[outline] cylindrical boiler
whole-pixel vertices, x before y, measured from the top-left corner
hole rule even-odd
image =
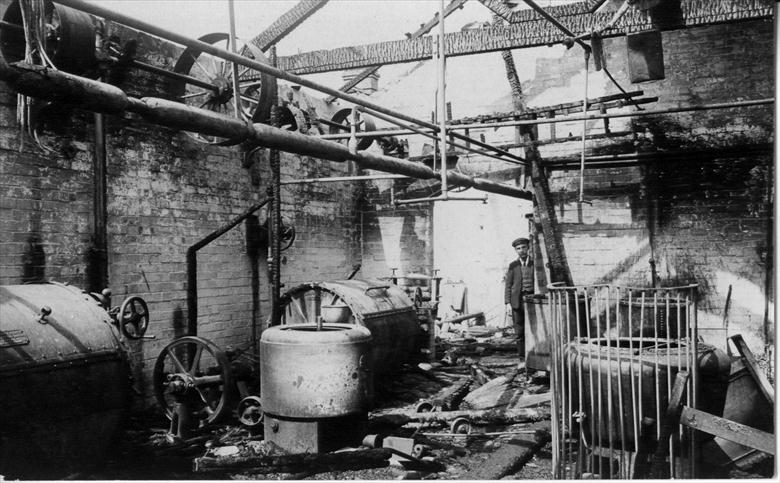
[[[6,477],[47,478],[61,477],[101,460],[106,453],[128,407],[129,395],[129,362],[110,315],[92,296],[74,287],[55,283],[0,286],[0,473]]]
[[[337,448],[362,438],[368,411],[373,403],[373,382],[371,352],[372,336],[366,328],[348,324],[299,324],[272,327],[263,331],[260,344],[261,402],[265,417],[265,438],[292,452],[319,452]]]
[[[288,325],[305,323],[315,324],[318,318],[335,306],[347,305],[350,314],[344,318],[346,323],[366,327],[372,335],[373,367],[376,373],[381,375],[390,373],[401,364],[410,360],[420,346],[421,330],[414,304],[400,287],[386,281],[350,279],[338,281],[307,283],[294,288],[283,295],[280,302],[283,307],[283,323]]]

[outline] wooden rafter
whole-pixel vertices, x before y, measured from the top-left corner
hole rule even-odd
[[[420,38],[385,42],[309,52],[279,58],[279,67],[284,70],[301,75],[431,59],[433,51],[431,37],[427,36]],[[654,28],[670,30],[708,25],[717,23],[736,22],[771,18],[773,13],[772,3],[766,0],[680,0],[679,11],[669,10],[665,19],[655,19],[632,8],[613,28],[604,32],[604,37],[613,37]],[[446,50],[450,56],[466,55],[548,45],[560,42],[564,37],[560,31],[533,11],[523,10],[515,13],[520,20],[508,25],[455,32],[446,35]],[[611,19],[613,14],[607,12],[590,13],[591,2],[579,2],[574,4],[551,7],[546,10],[561,21],[577,36],[606,25]]]

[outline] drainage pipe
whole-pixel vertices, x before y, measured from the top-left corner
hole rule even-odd
[[[147,121],[174,129],[198,132],[202,134],[224,137],[239,141],[249,141],[265,147],[317,158],[340,162],[352,160],[363,168],[371,169],[423,179],[439,178],[440,174],[424,165],[398,158],[361,151],[353,153],[344,145],[261,124],[251,124],[239,119],[172,101],[154,97],[138,98],[128,97],[125,92],[114,86],[63,72],[25,63],[8,64],[0,57],[0,80],[4,80],[15,90],[25,95],[62,103],[95,112],[118,115],[128,112],[140,114]],[[513,197],[531,200],[531,192],[479,178],[471,178],[455,171],[447,171],[447,179],[450,184]]]

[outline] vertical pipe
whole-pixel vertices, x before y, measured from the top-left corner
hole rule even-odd
[[[446,109],[446,98],[445,94],[446,78],[445,33],[444,21],[445,13],[445,0],[440,0],[438,29],[439,33],[438,38],[438,76],[437,99],[437,116],[439,123],[439,148],[441,167],[441,184],[442,196],[446,201],[448,194],[448,187],[446,174],[447,168],[447,150]]]
[[[93,170],[94,175],[93,194],[93,256],[90,262],[90,276],[88,282],[89,290],[93,292],[99,292],[103,289],[108,287],[107,233],[107,181],[106,177],[107,163],[106,135],[104,114],[94,113],[95,129],[95,152]]]
[[[583,118],[582,131],[580,168],[580,180],[579,203],[584,203],[584,184],[585,162],[586,134],[587,124],[587,120]],[[585,82],[583,100],[583,116],[587,116],[588,100],[589,61],[590,50],[586,49],[584,50],[585,64]]]
[[[238,64],[234,62],[231,62],[233,91],[234,111],[235,117],[241,119],[240,108],[241,99],[240,94],[239,81]],[[234,0],[228,0],[230,37],[229,44],[231,53],[236,54],[235,12],[234,9]]]

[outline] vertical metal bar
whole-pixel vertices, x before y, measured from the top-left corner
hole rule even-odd
[[[438,60],[438,80],[437,103],[437,115],[439,123],[439,147],[441,167],[441,183],[442,197],[446,200],[448,193],[448,188],[446,172],[447,170],[447,147],[448,143],[446,125],[446,98],[445,94],[446,78],[445,32],[444,22],[445,14],[445,0],[440,0],[438,38],[439,51]]]
[[[571,460],[571,432],[572,424],[571,395],[572,391],[571,382],[571,376],[570,372],[565,370],[565,355],[561,359],[562,368],[564,371],[564,375],[566,382],[564,389],[565,394],[563,407],[565,420],[565,444],[564,442],[565,459],[570,462]],[[565,297],[564,300],[565,326],[561,331],[567,344],[571,340],[570,335],[570,326],[571,322],[569,302],[570,300],[570,288],[567,287],[563,293]]]
[[[693,331],[692,335],[693,347],[691,364],[693,369],[692,401],[692,407],[699,409],[698,402],[698,395],[699,387],[698,382],[699,378],[698,369],[698,319],[697,300],[694,293],[690,298],[692,303],[692,309]],[[695,465],[698,461],[697,446],[697,434],[694,430],[690,432],[691,450],[690,454],[691,468],[691,478],[696,477],[695,470]],[[693,292],[693,287],[690,292]]]
[[[241,101],[239,83],[238,64],[231,61],[233,91],[234,111],[235,118],[243,118],[240,114],[240,103]],[[234,0],[228,0],[230,37],[229,42],[231,53],[236,54],[236,44],[235,21]]]
[[[592,340],[590,317],[591,302],[593,297],[588,295],[589,290],[586,286],[584,298],[586,318],[587,356],[588,356],[589,402],[590,413],[588,417],[591,438],[590,443],[591,447],[590,456],[590,467],[591,473],[596,466],[595,446],[596,436],[596,422],[594,416],[595,412],[594,395],[593,365]],[[591,292],[596,294],[596,289]]]
[[[637,404],[636,369],[635,370],[636,361],[634,349],[633,324],[633,291],[629,288],[627,292],[629,336],[629,374],[631,385],[631,414],[633,426],[634,444],[634,451],[639,453],[639,425],[640,417]],[[627,478],[631,475],[629,474]]]
[[[612,362],[613,349],[612,345],[610,308],[611,298],[611,287],[607,286],[605,292],[605,321],[606,341],[607,363],[607,420],[609,453],[609,468],[610,472],[609,477],[612,478],[614,474],[614,416],[613,405],[614,401],[613,386],[614,372]],[[618,373],[617,378],[621,377]]]
[[[626,451],[626,436],[624,412],[623,383],[623,353],[620,336],[620,330],[622,323],[620,314],[619,305],[621,298],[620,288],[616,286],[615,303],[615,308],[614,312],[618,329],[617,332],[617,347],[616,351],[617,359],[618,407],[618,422],[620,430],[620,464],[621,478],[626,478],[626,463],[625,459]]]
[[[638,366],[639,374],[638,382],[639,390],[639,412],[638,419],[641,423],[644,417],[644,407],[643,400],[645,395],[643,382],[644,374],[644,360],[643,356],[644,346],[644,332],[641,328],[642,322],[645,316],[646,295],[645,291],[641,291],[640,310],[640,324],[639,347],[639,368]]]
[[[583,383],[582,375],[583,365],[583,359],[580,353],[578,358],[577,375],[578,381],[577,385],[578,389],[578,413],[580,413],[579,422],[579,435],[578,439],[579,443],[577,453],[577,463],[574,475],[574,479],[581,479],[585,448],[584,431],[584,418],[586,417],[584,412]],[[580,309],[579,290],[575,290],[574,295],[575,311],[576,337],[578,344],[582,337],[580,324],[584,317]]]
[[[667,370],[667,398],[671,398],[672,390],[672,356],[673,340],[671,336],[670,313],[670,300],[671,290],[667,289],[664,292],[664,306],[665,314],[666,336],[669,342],[667,350],[667,358],[666,362]],[[674,467],[674,438],[670,437],[668,442],[669,460],[669,474],[673,477],[675,476]],[[679,352],[679,348],[675,350]]]
[[[595,304],[596,322],[596,335],[598,351],[597,374],[597,408],[595,412],[596,416],[597,439],[598,441],[597,445],[599,449],[603,449],[602,433],[603,423],[603,398],[602,381],[603,377],[602,373],[603,367],[602,361],[601,330],[601,316],[600,303],[603,291],[603,287],[597,291]]]
[[[656,438],[660,440],[661,424],[661,412],[660,389],[661,382],[660,379],[660,365],[658,323],[658,309],[657,291],[653,290],[653,320],[652,318],[654,334],[654,365],[655,375],[654,379],[656,416]]]
[[[564,475],[561,473],[562,461],[560,434],[561,430],[560,417],[560,409],[559,405],[561,396],[560,391],[561,383],[557,363],[559,353],[561,344],[560,337],[557,306],[558,290],[552,287],[549,292],[550,301],[549,308],[549,313],[551,324],[552,333],[551,362],[551,384],[553,392],[551,404],[552,408],[551,424],[552,426],[552,448],[553,446],[552,458],[553,477],[556,479],[562,479]]]

